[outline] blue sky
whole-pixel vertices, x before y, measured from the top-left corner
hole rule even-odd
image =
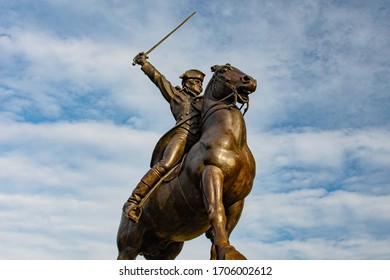
[[[10,1],[1,0],[0,8],[0,259],[115,259],[117,252],[115,242],[122,204],[147,168],[152,150],[160,135],[174,124],[168,105],[155,87],[131,60],[138,52],[147,50],[194,10],[198,14],[150,55],[150,60],[174,85],[180,84],[179,75],[189,68],[201,69],[210,79],[210,66],[229,62],[258,80],[258,89],[251,97],[250,109],[245,116],[248,128],[248,140],[257,162],[257,174],[253,190],[247,199],[243,215],[230,241],[250,259],[390,259],[390,130],[390,1],[315,1],[311,0],[291,1],[182,1],[66,0]],[[202,236],[185,244],[180,259],[208,259],[210,243]]]

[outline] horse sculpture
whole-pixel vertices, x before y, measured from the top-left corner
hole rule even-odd
[[[205,233],[212,243],[210,259],[247,259],[229,243],[229,236],[238,222],[242,212],[245,198],[251,191],[255,174],[255,161],[246,141],[246,128],[242,112],[236,106],[237,102],[243,104],[248,103],[250,94],[256,90],[256,80],[228,64],[221,66],[214,66],[210,68],[214,73],[205,90],[201,118],[202,134],[200,140],[195,144],[184,158],[176,175],[162,181],[159,187],[153,192],[143,208],[143,215],[138,223],[131,223],[123,213],[118,231],[117,242],[119,252],[118,259],[134,259],[139,255],[143,255],[145,259],[158,260],[175,259],[182,250],[184,242],[195,238]]]

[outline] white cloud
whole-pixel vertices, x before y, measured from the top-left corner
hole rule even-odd
[[[1,258],[63,259],[70,258],[104,258],[111,259],[116,257],[115,238],[120,216],[122,204],[130,194],[132,189],[148,166],[150,153],[159,135],[152,133],[137,131],[124,127],[118,127],[112,124],[84,123],[29,124],[8,122],[2,124],[3,129],[0,138],[0,177],[2,188],[0,195],[1,214],[2,250]],[[29,240],[29,245],[17,239],[11,239],[12,232],[24,240]]]
[[[304,190],[283,194],[265,194],[261,196],[253,196],[249,199],[245,209],[245,213],[238,229],[240,234],[232,240],[238,243],[247,252],[248,258],[257,259],[385,259],[389,257],[387,250],[380,247],[390,245],[388,237],[389,228],[383,225],[388,225],[390,220],[388,202],[390,196],[382,196],[364,195],[355,193],[339,191],[329,193],[323,190]]]
[[[285,191],[297,188],[313,188],[329,186],[330,189],[339,188],[382,194],[388,194],[387,180],[388,176],[386,170],[389,166],[390,148],[386,140],[389,136],[386,130],[379,129],[328,131],[319,131],[308,129],[297,132],[273,131],[258,133],[249,133],[249,143],[255,156],[257,164],[257,172],[256,179],[259,186],[254,192],[275,191]],[[364,185],[372,185],[369,189]],[[373,180],[377,176],[377,181]]]
[[[25,66],[18,75],[8,78],[7,85],[16,94],[23,94],[25,99],[42,103],[39,109],[44,110],[49,106],[62,106],[61,102],[74,102],[73,98],[88,94],[99,94],[98,89],[105,89],[114,93],[126,85],[130,88],[130,85],[125,82],[129,80],[128,73],[129,69],[128,52],[124,47],[113,44],[102,44],[87,38],[83,39],[72,39],[63,38],[38,30],[24,30],[18,28],[1,31],[11,35],[2,37],[4,42],[2,46],[3,54],[16,60],[21,59],[25,61]],[[14,63],[12,67],[18,67]]]
[[[388,249],[389,244],[388,240],[362,239],[358,239],[342,241],[327,240],[321,239],[309,239],[302,241],[291,240],[272,243],[263,243],[256,240],[244,244],[242,251],[248,252],[247,253],[248,258],[258,260],[291,260],[296,259],[319,260],[338,260],[383,259],[383,260],[388,259]]]

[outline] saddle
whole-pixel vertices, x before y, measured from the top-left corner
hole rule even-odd
[[[153,187],[141,201],[139,204],[138,208],[142,211],[142,208],[156,189],[160,186],[162,182],[169,182],[176,178],[180,171],[183,165],[183,163],[187,155],[188,154],[185,154],[180,162],[176,165],[170,170],[169,169],[168,173],[163,176]]]

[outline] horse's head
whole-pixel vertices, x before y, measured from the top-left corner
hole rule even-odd
[[[227,63],[227,64],[221,66],[217,65],[211,67],[211,71],[215,73],[214,74],[210,81],[206,90],[205,95],[206,95],[213,100],[225,100],[238,102],[244,104],[249,102],[249,94],[253,93],[256,89],[257,84],[255,79],[236,68]]]

